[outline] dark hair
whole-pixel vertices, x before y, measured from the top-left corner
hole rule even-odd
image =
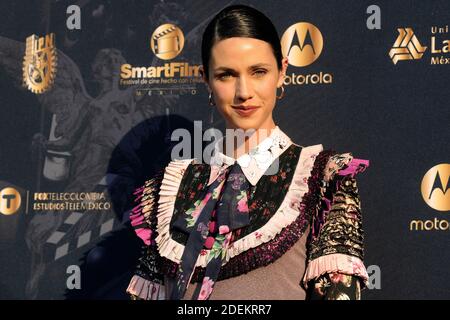
[[[203,34],[202,43],[202,61],[206,77],[208,78],[210,55],[211,57],[211,49],[216,42],[233,37],[244,37],[253,38],[264,41],[270,44],[277,62],[278,69],[281,70],[281,65],[282,55],[280,41],[277,31],[270,19],[261,12],[251,7],[243,5],[233,5],[225,8],[218,13],[208,24]]]

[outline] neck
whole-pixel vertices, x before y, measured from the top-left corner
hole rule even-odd
[[[271,135],[273,130],[277,127],[273,122],[273,125],[269,127],[260,128],[256,130],[240,130],[232,128],[227,128],[227,134],[225,138],[224,143],[223,149],[225,154],[236,159],[253,149],[265,139]]]

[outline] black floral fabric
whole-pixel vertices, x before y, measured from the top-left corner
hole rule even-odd
[[[336,273],[327,273],[312,281],[309,287],[308,294],[309,300],[361,300],[360,283],[358,277],[350,275],[334,272]]]

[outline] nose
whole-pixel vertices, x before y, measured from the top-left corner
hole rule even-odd
[[[240,101],[245,101],[253,97],[253,90],[252,85],[250,80],[245,77],[239,77],[236,82],[236,86],[235,95],[236,99]]]

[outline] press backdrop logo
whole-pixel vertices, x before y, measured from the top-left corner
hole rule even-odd
[[[6,215],[11,215],[16,213],[19,211],[21,204],[21,196],[19,192],[19,191],[14,188],[10,187],[5,187],[7,188],[3,188],[0,192],[0,213]]]
[[[450,64],[450,38],[449,29],[448,25],[441,27],[435,26],[431,27],[431,53],[432,55],[430,64],[435,65]]]
[[[322,52],[324,45],[323,37],[319,29],[313,24],[306,22],[299,22],[290,26],[283,34],[281,40],[281,46],[283,55],[288,57],[289,64],[300,68],[308,66],[312,64],[318,59]],[[284,83],[286,85],[321,84],[326,83],[332,83],[332,74],[322,72],[311,74],[299,74],[293,73],[290,75],[286,75]]]
[[[416,60],[421,59],[427,47],[421,45],[414,32],[411,28],[398,28],[397,30],[399,34],[389,54],[394,64],[401,60]]]
[[[430,60],[429,59],[431,65],[441,65],[450,64],[450,34],[448,25],[443,26],[432,26],[430,29],[430,34],[428,44],[427,46],[421,44],[426,41],[426,37],[420,37],[420,41],[419,39],[411,27],[401,28],[397,29],[399,34],[392,48],[389,53],[389,55],[395,65],[401,60],[421,60],[426,51],[429,52]],[[426,50],[430,47],[430,50]]]
[[[165,24],[158,27],[153,33],[151,37],[150,45],[153,52],[158,58],[165,60],[169,60],[175,58],[182,50],[184,46],[184,36],[182,30],[173,24]]]
[[[450,211],[450,164],[446,163],[442,164],[438,164],[427,171],[424,176],[421,183],[421,195],[426,204],[435,210],[440,211]],[[450,227],[449,220],[436,217],[432,219],[425,220],[417,219],[410,221],[410,231],[431,231],[435,230],[444,231],[449,231]]]
[[[319,29],[312,24],[305,22],[300,22],[289,27],[284,33],[281,40],[281,44],[283,52],[283,55],[287,56],[290,64],[299,67],[307,66],[313,63],[321,54],[323,47],[323,38]]]
[[[439,211],[450,211],[450,187],[449,183],[450,177],[450,164],[439,164],[430,169],[425,175],[422,180],[421,186],[421,190],[422,196],[425,202],[432,208]]]
[[[196,94],[197,90],[195,85],[202,82],[199,71],[201,65],[193,65],[186,61],[168,61],[175,58],[182,52],[185,43],[185,39],[181,28],[173,24],[166,23],[160,26],[155,30],[151,36],[150,43],[151,50],[157,58],[164,61],[163,65],[141,66],[134,66],[130,64],[125,64],[121,65],[120,76],[120,84],[124,86],[136,86],[136,96],[148,95],[181,94]]]
[[[23,76],[24,86],[34,93],[39,94],[43,93],[51,88],[55,78],[57,62],[57,53],[55,45],[55,35],[52,33],[39,38],[34,34],[26,39],[26,48],[23,65]]]
[[[67,210],[86,212],[91,210],[100,211],[107,211],[111,209],[111,202],[108,200],[105,192],[33,192],[25,191],[21,194],[16,188],[10,187],[6,187],[0,190],[0,213],[6,215],[11,215],[19,212],[22,206],[27,215],[30,208],[34,213],[52,211],[56,212],[59,211],[63,212]]]

